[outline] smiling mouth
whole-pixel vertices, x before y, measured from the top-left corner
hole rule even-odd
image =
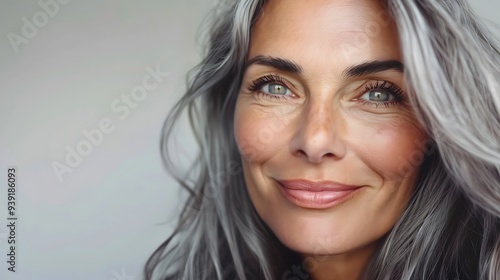
[[[289,201],[298,206],[303,208],[318,209],[324,209],[333,207],[347,200],[364,187],[362,186],[344,185],[329,181],[324,181],[316,182],[305,180],[281,180],[276,181],[282,193]]]

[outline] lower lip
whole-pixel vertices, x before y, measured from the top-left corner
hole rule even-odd
[[[347,200],[362,189],[362,187],[357,188],[348,190],[336,191],[322,191],[316,192],[303,190],[299,190],[287,188],[282,185],[278,183],[280,189],[284,195],[289,201],[298,206],[303,208],[318,209],[323,209],[330,208],[339,204]]]

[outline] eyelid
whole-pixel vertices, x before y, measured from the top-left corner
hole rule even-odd
[[[371,105],[377,107],[382,105],[386,107],[393,106],[404,105],[408,105],[407,94],[395,83],[389,81],[383,80],[370,80],[359,87],[356,91],[356,97],[351,100],[362,103],[365,105]],[[394,96],[394,100],[388,101],[372,101],[361,99],[362,96],[369,92],[375,90],[383,90]]]
[[[299,96],[296,94],[297,88],[294,84],[287,79],[280,75],[275,73],[271,73],[263,75],[262,75],[255,79],[249,82],[249,84],[247,88],[250,92],[252,92],[260,90],[264,85],[272,83],[282,84],[284,86],[289,90],[290,90],[294,97],[295,97]]]

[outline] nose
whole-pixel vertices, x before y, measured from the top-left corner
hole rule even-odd
[[[339,112],[335,112],[333,106],[324,103],[318,104],[311,104],[306,108],[301,115],[297,130],[290,144],[291,151],[295,156],[302,157],[314,164],[320,163],[324,160],[329,158],[334,159],[339,159],[345,156],[346,148],[341,136],[342,126],[344,125]]]

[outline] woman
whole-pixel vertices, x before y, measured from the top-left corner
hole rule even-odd
[[[399,0],[375,1],[324,0],[304,1],[276,0],[242,0],[225,4],[214,19],[207,53],[185,95],[166,121],[162,148],[166,165],[190,193],[176,231],[152,255],[144,269],[147,279],[500,279],[500,83],[500,59],[498,44],[473,14],[465,0]],[[166,143],[177,120],[187,109],[201,149],[195,166],[185,175],[179,176],[170,158]]]

